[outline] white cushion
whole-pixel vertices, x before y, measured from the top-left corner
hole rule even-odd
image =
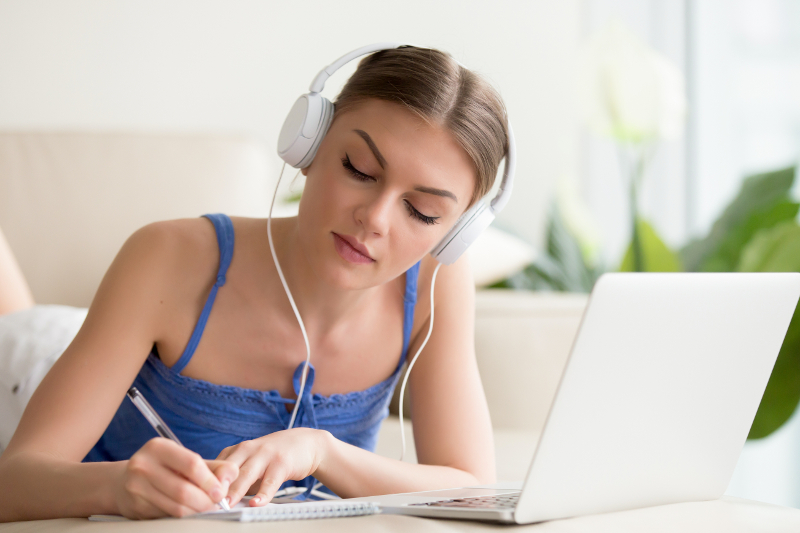
[[[529,244],[517,237],[492,226],[482,232],[468,250],[470,262],[476,287],[486,287],[507,278],[521,270],[532,262],[535,256],[535,251]]]
[[[0,451],[6,447],[18,424],[27,403],[35,389],[58,358],[72,341],[82,325],[88,309],[57,305],[38,305],[29,309],[0,316]]]

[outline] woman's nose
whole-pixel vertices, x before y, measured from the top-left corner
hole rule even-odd
[[[380,194],[372,198],[357,208],[354,214],[357,222],[369,233],[381,236],[387,234],[389,226],[392,205],[393,201],[388,194]]]

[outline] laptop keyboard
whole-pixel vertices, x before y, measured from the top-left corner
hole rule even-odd
[[[411,506],[444,507],[466,508],[487,509],[513,509],[517,505],[520,493],[512,493],[490,496],[443,500],[432,502],[409,504]]]

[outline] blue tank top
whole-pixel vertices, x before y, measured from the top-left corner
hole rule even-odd
[[[133,383],[186,447],[209,459],[214,459],[224,448],[287,428],[291,416],[285,405],[293,404],[294,400],[281,397],[277,390],[265,391],[215,384],[181,375],[182,371],[189,362],[201,338],[218,290],[224,285],[234,249],[234,230],[230,218],[223,214],[206,214],[214,225],[220,250],[220,264],[218,274],[189,342],[179,360],[171,367],[167,367],[161,360],[154,345]],[[294,427],[307,427],[327,430],[337,439],[370,451],[374,451],[381,422],[388,414],[388,407],[408,350],[417,292],[418,263],[406,272],[402,353],[395,370],[387,379],[364,390],[328,396],[311,393],[316,372],[311,364]],[[101,437],[82,461],[87,462],[127,460],[151,438],[158,435],[126,396]],[[298,481],[287,481],[281,488],[291,486],[309,487],[316,483],[313,477]],[[293,382],[295,394],[299,393],[303,362],[294,371]]]

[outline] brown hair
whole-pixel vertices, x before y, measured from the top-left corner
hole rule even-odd
[[[399,48],[376,52],[361,60],[356,71],[349,79],[335,101],[335,116],[371,98],[394,102],[402,105],[426,121],[446,127],[472,160],[476,175],[476,184],[470,205],[489,192],[493,185],[499,165],[508,148],[507,118],[505,108],[499,95],[482,77],[458,64],[449,54],[438,50],[404,46]]]

